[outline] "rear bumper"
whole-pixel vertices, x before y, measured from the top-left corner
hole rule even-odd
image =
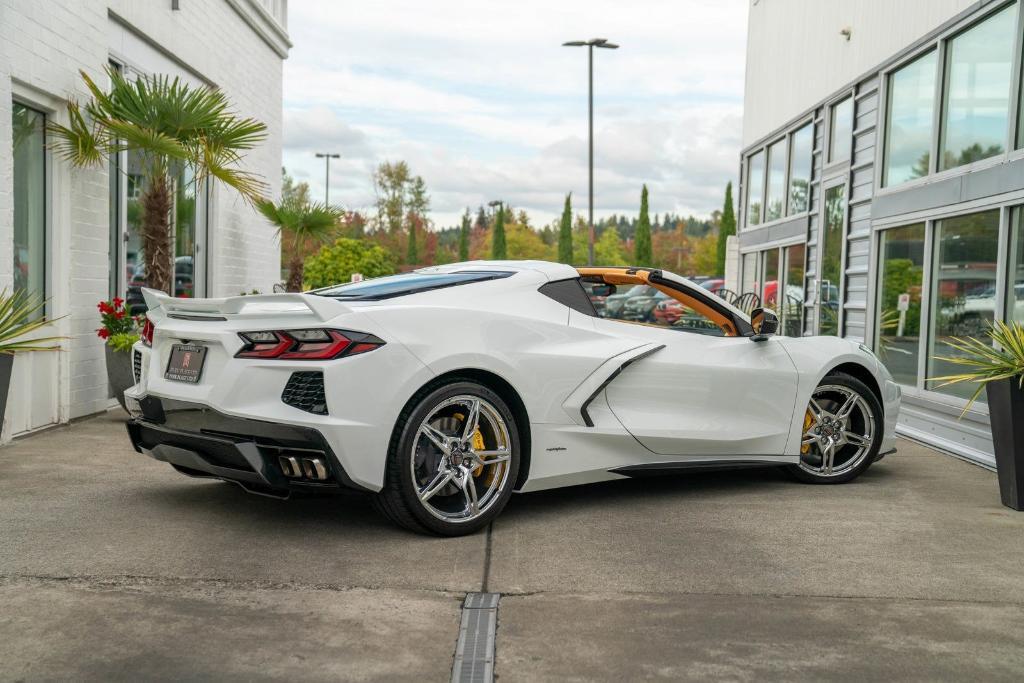
[[[286,497],[293,491],[369,490],[351,479],[321,433],[313,428],[268,422],[226,415],[202,404],[148,396],[138,401],[140,411],[127,424],[128,433],[135,451],[172,465],[181,472],[193,476],[216,478],[237,483],[251,492]],[[293,458],[299,462],[310,458],[323,462],[327,477],[320,481],[307,481],[287,475],[281,464],[281,458]]]

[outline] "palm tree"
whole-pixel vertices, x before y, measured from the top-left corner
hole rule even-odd
[[[198,186],[207,179],[216,179],[237,190],[247,201],[256,202],[266,187],[260,178],[239,168],[244,153],[266,139],[266,125],[254,119],[240,117],[232,111],[224,93],[204,86],[194,87],[166,76],[141,77],[131,83],[115,68],[108,68],[109,92],[102,91],[84,71],[80,73],[92,97],[82,105],[72,99],[67,106],[69,126],[52,123],[48,125],[57,153],[76,167],[99,167],[112,154],[128,150],[139,154],[144,172],[144,188],[140,201],[142,208],[142,238],[148,286],[170,293],[173,282],[173,246],[171,240],[172,178],[186,170]]]
[[[287,292],[301,292],[303,287],[304,264],[303,249],[309,241],[325,242],[337,234],[339,221],[343,214],[341,209],[320,203],[311,203],[287,199],[279,203],[261,199],[256,205],[259,211],[273,224],[278,228],[278,236],[287,255],[289,266],[289,274],[286,286]]]

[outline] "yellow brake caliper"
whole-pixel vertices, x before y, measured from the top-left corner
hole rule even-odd
[[[813,422],[813,416],[809,407],[805,413],[803,424],[803,435],[807,435]],[[801,453],[806,454],[810,451],[810,443],[801,444]]]
[[[472,446],[474,450],[485,450],[485,442],[478,426],[474,433]],[[473,470],[473,477],[478,477],[482,472],[483,468],[482,464]],[[465,419],[465,416],[460,413],[457,413],[453,416],[461,421]],[[488,479],[487,483],[488,485],[491,483]],[[493,477],[493,472],[491,476]]]

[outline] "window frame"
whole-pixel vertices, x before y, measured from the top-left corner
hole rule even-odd
[[[789,132],[777,137],[763,146],[765,157],[765,184],[764,198],[762,204],[762,220],[759,226],[778,222],[787,219],[787,212],[789,183],[790,149],[791,136]],[[781,144],[785,146],[783,164],[782,192],[780,214],[777,218],[767,220],[769,195],[771,184],[771,175],[772,149]]]
[[[878,122],[881,131],[879,150],[874,164],[878,170],[875,191],[901,189],[918,185],[934,176],[937,165],[936,152],[937,142],[937,128],[941,120],[941,90],[943,71],[944,50],[934,43],[930,43],[925,48],[915,51],[907,58],[900,61],[880,74],[879,87],[879,102],[881,107]],[[888,148],[891,134],[889,121],[892,105],[892,78],[899,72],[922,59],[934,52],[936,61],[934,78],[936,86],[932,94],[932,117],[929,141],[929,168],[925,176],[911,179],[895,184],[888,184],[887,174]]]
[[[767,149],[765,145],[759,145],[758,147],[748,152],[745,158],[744,170],[747,183],[744,189],[743,216],[744,231],[758,228],[765,225],[764,217],[765,201],[767,190]],[[759,221],[753,224],[749,223],[750,215],[750,199],[751,195],[750,178],[751,161],[758,155],[763,159],[761,185],[760,189],[761,211]]]
[[[55,286],[53,262],[56,247],[53,223],[54,171],[53,159],[46,132],[46,126],[53,120],[55,112],[49,107],[23,95],[16,89],[11,95],[11,116],[15,105],[26,108],[42,116],[43,136],[43,186],[42,190],[43,210],[43,243],[42,247],[43,291],[38,293],[43,296],[43,305],[36,313],[36,318],[46,318],[51,320],[54,316],[53,301],[55,297]],[[13,220],[14,192],[12,183],[11,205],[12,209],[11,220],[11,251],[13,260],[14,228]],[[11,160],[13,174],[13,148]]]
[[[929,177],[947,177],[972,170],[981,169],[1007,162],[1014,147],[1017,110],[1013,98],[1016,85],[1013,79],[1020,65],[1021,27],[1021,0],[1006,0],[1001,2],[994,3],[982,13],[940,37],[939,68],[937,75],[936,101],[937,127],[933,131],[933,150]],[[949,45],[956,39],[1002,12],[1012,5],[1016,5],[1016,41],[1011,50],[1011,69],[1008,98],[1007,125],[1004,131],[1003,152],[984,159],[939,171],[939,161],[942,153],[945,113],[944,106],[946,99],[949,75]]]
[[[891,94],[890,77],[893,73],[910,64],[930,51],[935,49],[937,57],[936,87],[933,96],[933,123],[930,144],[929,175],[892,186],[882,185],[882,172],[876,172],[873,187],[873,197],[895,193],[992,167],[1015,160],[1024,158],[1024,127],[1020,121],[1024,92],[1022,61],[1024,57],[1024,0],[1002,0],[994,3],[979,12],[966,17],[927,42],[916,47],[879,71],[879,104],[883,112],[888,111]],[[1011,66],[1011,96],[1009,101],[1007,143],[1013,142],[1015,130],[1020,148],[1010,143],[1002,154],[942,171],[938,170],[946,77],[948,43],[954,39],[1014,3],[1017,3],[1017,19],[1016,42],[1013,53],[1015,58]],[[887,116],[878,116],[879,140],[886,141],[888,134]],[[876,169],[883,169],[885,144],[877,144],[874,163]]]
[[[826,134],[823,146],[823,152],[826,160],[825,167],[838,167],[844,164],[853,164],[854,148],[854,135],[856,131],[857,108],[856,103],[856,94],[851,87],[829,100],[825,107]],[[835,111],[837,107],[848,101],[850,102],[851,112],[851,124],[848,154],[846,158],[839,160],[833,159],[833,138],[835,134]]]
[[[815,119],[813,115],[804,118],[789,130],[787,134],[787,148],[786,183],[783,219],[791,219],[809,215],[811,208],[811,187],[814,183],[815,131]],[[793,163],[794,158],[793,151],[793,141],[797,133],[802,132],[805,128],[809,128],[810,132],[811,146],[809,160],[808,188],[807,205],[802,211],[792,213],[790,204]]]

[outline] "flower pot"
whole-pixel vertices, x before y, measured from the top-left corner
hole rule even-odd
[[[131,356],[132,351],[118,351],[107,345],[105,349],[107,374],[109,384],[122,408],[126,409],[124,397],[124,391],[135,384]]]
[[[1002,503],[1006,506],[1019,511],[1024,510],[1024,391],[1020,387],[1017,378],[990,382],[986,385],[997,472]]]
[[[13,364],[14,358],[13,354],[4,354],[0,353],[0,432],[2,432],[4,421],[8,394],[11,381]]]

